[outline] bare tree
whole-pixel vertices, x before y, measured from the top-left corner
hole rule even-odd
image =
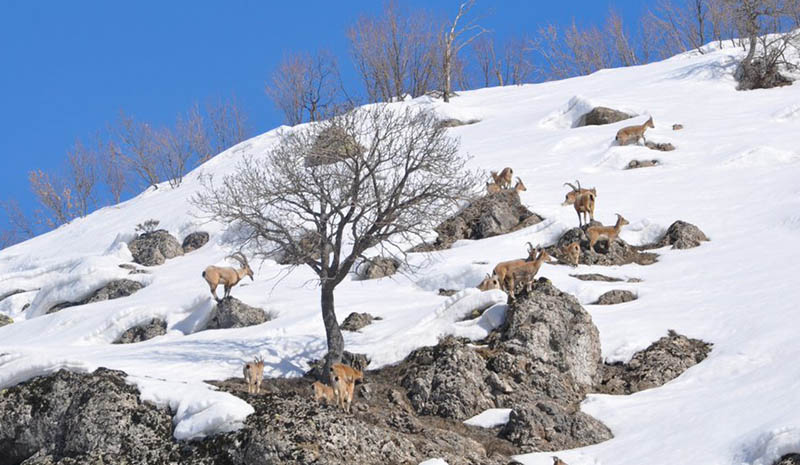
[[[441,40],[442,44],[442,92],[444,101],[449,103],[449,98],[452,93],[452,84],[453,64],[461,50],[482,34],[488,31],[486,29],[477,24],[478,18],[467,21],[460,26],[459,25],[475,4],[475,0],[468,0],[460,4],[458,12],[452,22],[443,32]]]
[[[473,42],[471,49],[478,68],[483,87],[489,87],[492,83],[492,76],[496,77],[498,80],[502,80],[502,75],[497,73],[497,62],[493,37],[489,34],[483,34]],[[504,85],[501,81],[499,84]]]
[[[350,43],[350,51],[368,97],[372,102],[389,101],[408,95],[415,97],[422,95],[436,86],[438,74],[436,70],[439,56],[436,29],[430,16],[425,10],[416,10],[410,13],[401,10],[395,1],[391,1],[386,4],[380,17],[361,16],[347,32]]]
[[[477,185],[476,175],[465,171],[466,158],[459,154],[457,142],[447,136],[433,114],[409,109],[402,111],[381,105],[354,110],[312,127],[285,133],[279,143],[264,158],[246,158],[232,174],[216,185],[211,177],[204,180],[206,188],[194,198],[196,205],[216,220],[239,228],[243,238],[242,247],[249,247],[262,257],[288,256],[291,262],[306,265],[317,274],[321,290],[321,309],[326,331],[328,352],[326,369],[341,359],[344,344],[335,313],[334,290],[348,275],[356,261],[364,257],[368,249],[378,246],[402,256],[408,245],[417,241],[451,212],[457,200],[464,198]],[[317,139],[321,134],[340,138],[339,153],[330,163],[306,166],[306,158],[315,150]]]
[[[147,187],[152,186],[156,187],[163,178],[159,170],[160,161],[163,157],[157,138],[157,130],[151,127],[148,123],[137,121],[120,111],[120,118],[112,130],[115,136],[116,143],[109,146],[115,151],[114,156],[119,158],[123,163],[127,171],[133,174]]]
[[[32,221],[22,210],[17,200],[13,199],[12,200],[0,202],[0,207],[5,212],[7,228],[0,232],[0,249],[7,247],[35,236],[35,229]]]
[[[251,130],[247,122],[247,116],[235,98],[213,101],[206,104],[208,132],[206,139],[208,147],[203,154],[201,150],[201,163],[229,148],[251,137]]]
[[[54,228],[71,220],[74,216],[74,211],[72,195],[72,191],[66,184],[63,177],[38,170],[31,170],[28,177],[31,190],[39,203],[45,211],[45,215],[43,219],[44,224],[50,228]]]
[[[535,70],[533,63],[528,57],[527,48],[528,39],[524,37],[512,37],[505,43],[504,48],[502,70],[498,69],[496,72],[498,79],[500,85],[519,85],[529,81]]]
[[[606,23],[606,32],[607,39],[610,43],[611,49],[615,51],[617,64],[621,66],[631,66],[639,64],[639,59],[628,38],[628,35],[624,27],[622,18],[614,9],[610,9],[607,16]]]
[[[79,139],[67,153],[67,183],[71,192],[72,206],[71,216],[85,216],[97,206],[97,189],[99,178],[96,168],[98,164],[98,155],[95,150],[87,147]]]
[[[339,103],[342,92],[341,81],[335,59],[330,53],[322,51],[313,56],[303,53],[289,55],[284,58],[272,76],[270,83],[266,88],[266,93],[283,113],[288,124],[293,125],[306,121],[317,121],[331,116],[333,110]]]
[[[119,203],[127,186],[127,180],[125,174],[125,170],[120,152],[113,141],[104,141],[98,138],[98,145],[100,156],[100,164],[103,172],[104,182],[108,189],[114,204]]]

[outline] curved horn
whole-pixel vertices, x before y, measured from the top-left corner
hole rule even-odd
[[[578,186],[578,190],[581,190],[581,186],[579,180],[576,179],[576,182]]]
[[[527,242],[529,253],[531,250],[535,250],[531,242]]]
[[[229,256],[229,258],[232,258],[237,261],[244,267],[249,267],[249,264],[246,257],[245,257],[243,253],[239,252],[235,252],[235,253]]]
[[[568,186],[572,188],[574,192],[580,190],[573,185],[573,184],[566,182],[568,183],[564,183],[564,186]]]

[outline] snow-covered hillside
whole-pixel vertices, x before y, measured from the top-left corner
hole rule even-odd
[[[736,92],[732,74],[741,49],[728,48],[701,55],[694,52],[645,66],[611,70],[557,82],[465,92],[448,104],[426,98],[395,104],[432,107],[443,116],[481,122],[451,129],[476,168],[497,170],[511,165],[528,187],[521,200],[546,221],[520,231],[480,241],[461,241],[448,251],[410,257],[418,270],[372,281],[345,280],[335,291],[339,320],[355,311],[383,317],[359,333],[345,332],[346,349],[371,356],[371,368],[399,361],[416,347],[435,344],[443,333],[480,339],[502,320],[505,305],[497,304],[477,322],[458,322],[474,305],[465,298],[488,305],[506,300],[498,290],[482,295],[470,290],[449,298],[437,296],[438,288],[463,289],[475,286],[497,261],[524,256],[526,243],[549,245],[577,222],[574,209],[561,206],[566,190],[561,184],[576,179],[598,189],[597,220],[612,225],[618,212],[630,221],[620,236],[632,245],[653,242],[676,218],[697,224],[712,240],[693,250],[661,249],[658,263],[649,266],[579,267],[578,273],[595,272],[643,281],[613,286],[634,291],[639,300],[611,307],[589,305],[612,284],[574,280],[571,267],[544,265],[540,273],[585,304],[600,332],[604,359],[623,362],[671,330],[715,344],[708,358],[665,386],[628,396],[590,395],[581,408],[607,425],[616,437],[604,443],[558,454],[571,465],[593,464],[770,463],[785,452],[800,450],[800,344],[797,319],[800,211],[800,86],[744,92]],[[265,376],[298,376],[325,353],[325,336],[312,272],[301,267],[285,277],[287,268],[270,261],[255,265],[256,278],[233,289],[234,297],[278,314],[276,319],[256,327],[196,332],[215,305],[200,272],[209,264],[221,264],[232,249],[224,225],[207,222],[189,204],[203,174],[229,174],[245,154],[265,154],[285,126],[239,144],[199,167],[176,190],[164,185],[114,207],[108,207],[51,232],[0,252],[0,296],[17,289],[28,290],[0,301],[0,311],[16,322],[0,329],[0,389],[63,367],[88,371],[100,366],[124,370],[146,398],[170,405],[176,413],[176,437],[186,438],[234,428],[253,410],[244,401],[202,383],[241,375],[242,361],[261,354],[266,363]],[[148,286],[129,297],[69,308],[50,315],[43,314],[55,303],[79,300],[104,283],[128,274],[117,265],[132,260],[127,246],[136,225],[152,217],[179,239],[198,229],[211,233],[210,244],[133,277]],[[655,124],[647,140],[674,143],[675,152],[656,152],[640,146],[617,147],[612,141],[618,128],[645,121],[652,114]],[[635,119],[614,125],[572,128],[575,119],[598,104],[638,114]],[[111,345],[125,329],[156,317],[167,320],[168,334],[139,344]],[[660,159],[659,167],[623,170],[631,159]],[[518,457],[525,464],[551,464],[551,453]],[[673,122],[685,125],[682,131],[672,131]]]

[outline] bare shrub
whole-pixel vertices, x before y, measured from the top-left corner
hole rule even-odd
[[[456,202],[472,192],[478,182],[476,175],[465,171],[466,158],[459,154],[457,142],[446,135],[447,129],[437,125],[435,115],[411,109],[400,111],[383,105],[357,109],[306,129],[285,132],[279,143],[263,158],[245,158],[237,167],[235,173],[217,183],[211,178],[204,179],[205,189],[194,198],[194,203],[213,218],[236,227],[241,231],[242,247],[249,247],[262,257],[291,256],[289,262],[305,264],[318,275],[321,291],[321,309],[326,330],[329,355],[326,359],[328,365],[340,361],[344,345],[334,309],[334,289],[346,277],[357,260],[366,258],[365,251],[376,246],[401,256],[410,243],[416,242],[451,212]],[[358,140],[367,150],[357,150],[337,162],[306,167],[304,162],[322,131]]]
[[[156,231],[160,221],[155,219],[149,219],[141,223],[136,225],[135,230],[138,234],[147,234]]]
[[[474,18],[468,21],[466,17],[471,9],[475,5],[475,0],[468,0],[460,4],[459,9],[453,20],[443,32],[441,36],[442,68],[442,95],[445,102],[449,102],[449,98],[453,92],[452,80],[454,63],[458,58],[460,51],[481,35],[488,31],[477,23],[480,18]]]

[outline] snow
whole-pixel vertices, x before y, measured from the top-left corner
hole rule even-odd
[[[486,428],[490,428],[502,425],[508,423],[510,414],[512,409],[494,408],[496,409],[488,409],[483,412],[464,421],[464,423],[468,425]]]
[[[800,84],[772,90],[736,91],[732,73],[742,49],[707,47],[705,54],[687,53],[656,64],[604,71],[563,81],[462,92],[448,104],[425,97],[392,105],[430,107],[444,116],[481,121],[449,130],[471,157],[471,167],[488,171],[511,165],[528,187],[521,200],[546,221],[513,233],[478,241],[459,241],[451,250],[410,256],[411,268],[385,280],[346,279],[336,290],[337,314],[341,322],[350,312],[367,312],[382,319],[356,333],[345,333],[346,348],[369,355],[373,368],[400,361],[413,350],[449,334],[481,339],[504,320],[503,293],[472,290],[498,261],[525,256],[525,243],[549,245],[576,222],[575,211],[561,206],[566,190],[561,184],[580,178],[582,186],[598,188],[596,219],[612,225],[618,212],[631,222],[620,235],[634,245],[652,242],[677,218],[698,225],[712,240],[691,250],[660,249],[658,264],[574,268],[544,264],[540,273],[586,306],[599,330],[604,360],[625,361],[671,330],[715,344],[709,357],[666,385],[627,396],[589,395],[581,409],[611,427],[615,438],[600,444],[556,454],[571,465],[709,463],[768,464],[785,452],[800,450],[800,374],[797,318],[800,217],[800,110]],[[164,185],[0,252],[0,296],[18,289],[27,291],[0,301],[0,311],[16,321],[0,329],[0,389],[63,367],[87,372],[102,366],[126,371],[145,398],[171,407],[175,418],[175,437],[191,438],[237,428],[251,410],[234,396],[211,389],[204,381],[240,377],[242,362],[260,354],[265,360],[265,376],[299,376],[326,348],[314,275],[306,268],[289,269],[269,260],[254,265],[255,280],[233,288],[233,296],[278,315],[273,321],[247,328],[199,332],[215,304],[200,273],[208,264],[221,264],[234,247],[235,231],[205,219],[190,202],[205,174],[218,179],[232,172],[245,155],[262,156],[275,142],[282,127],[232,147],[187,175],[179,189]],[[136,276],[117,266],[131,259],[125,244],[138,224],[153,217],[179,240],[196,229],[210,232],[209,244]],[[617,130],[626,124],[573,128],[574,119],[593,104],[634,112],[636,123],[652,114],[656,127],[647,131],[648,140],[674,143],[674,152],[655,152],[641,146],[617,147],[611,143]],[[103,284],[121,277],[142,280],[147,286],[129,297],[65,309],[50,315],[43,314],[56,302],[81,299]],[[155,317],[167,320],[169,333],[141,344],[110,345],[127,328]],[[611,289],[630,289],[640,298],[620,306],[592,306],[599,295]],[[592,273],[643,280],[637,283],[580,282],[569,274]],[[659,167],[623,171],[628,160],[659,158]],[[515,457],[523,464],[550,464],[552,452]],[[438,288],[463,290],[450,298],[438,296]],[[472,310],[487,308],[479,319],[462,321]],[[682,123],[686,129],[672,132],[673,123]]]

